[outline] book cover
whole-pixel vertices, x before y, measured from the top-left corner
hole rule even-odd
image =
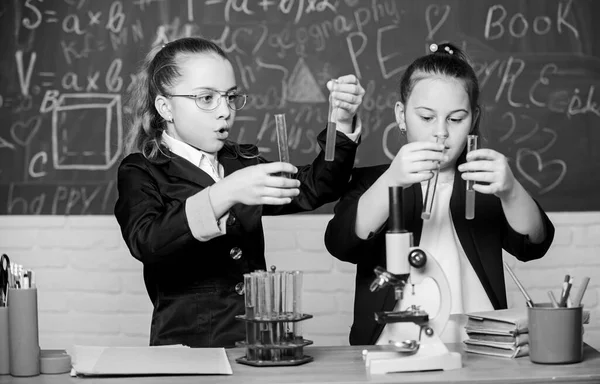
[[[512,308],[500,310],[477,312],[467,314],[468,318],[465,327],[467,333],[471,332],[486,333],[498,335],[506,335],[513,336],[519,334],[527,333],[528,329],[527,325],[528,321],[527,314],[527,308]]]
[[[528,344],[520,346],[502,347],[491,347],[491,346],[475,344],[466,342],[469,340],[465,340],[465,351],[471,353],[508,358],[516,358],[529,355],[529,348]]]
[[[519,346],[523,345],[528,344],[528,333],[525,333],[514,335],[493,334],[476,332],[471,331],[466,333],[470,340],[475,340],[481,342],[492,342],[507,343],[515,346]]]

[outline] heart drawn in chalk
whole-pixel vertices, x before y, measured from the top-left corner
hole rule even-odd
[[[26,122],[21,121],[17,121],[11,126],[10,131],[12,139],[21,146],[26,147],[37,133],[40,127],[42,121],[40,116],[36,116],[31,118]]]
[[[543,162],[539,153],[535,151],[525,148],[517,150],[516,165],[519,172],[523,177],[538,188],[540,195],[547,193],[559,185],[566,175],[567,169],[566,163],[562,160],[557,159]],[[523,168],[526,161],[530,161],[531,156],[535,161],[535,168],[529,167],[527,171]],[[557,169],[561,170],[557,173]]]
[[[450,5],[445,5],[441,6],[436,4],[432,4],[427,7],[425,16],[428,32],[427,40],[433,40],[434,35],[441,27],[446,20],[449,15],[450,11]],[[437,18],[437,21],[434,26],[432,22],[433,20],[435,23],[435,18]]]

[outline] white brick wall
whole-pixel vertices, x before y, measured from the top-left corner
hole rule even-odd
[[[133,345],[147,345],[148,340],[151,306],[144,288],[140,264],[130,256],[121,238],[117,223],[112,216],[1,216],[0,221],[0,252],[7,253],[12,260],[37,271],[40,342],[42,348],[72,348],[73,344],[128,346]],[[327,254],[323,242],[323,232],[331,215],[298,215],[293,216],[268,218],[264,220],[267,254],[267,266],[276,265],[279,270],[299,269],[305,271],[303,300],[306,313],[314,314],[314,318],[304,322],[305,336],[319,345],[346,345],[351,324],[354,287],[354,266],[337,261]],[[586,326],[584,340],[600,350],[600,212],[587,213],[554,213],[550,215],[557,229],[555,241],[548,255],[541,260],[524,264],[508,256],[509,263],[527,288],[534,301],[547,301],[547,289],[554,289],[556,294],[565,273],[570,273],[579,281],[582,276],[591,276],[591,281],[584,299],[585,308],[592,310],[591,324]],[[524,305],[522,296],[512,281],[507,279],[509,306]]]

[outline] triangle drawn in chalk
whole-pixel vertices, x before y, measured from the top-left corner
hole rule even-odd
[[[314,77],[303,58],[300,58],[293,70],[287,82],[287,101],[294,102],[307,103],[326,102],[327,98],[323,94]]]

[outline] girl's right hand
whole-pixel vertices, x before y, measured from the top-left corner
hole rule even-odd
[[[298,196],[299,192],[300,180],[287,178],[276,174],[282,172],[293,174],[297,173],[298,169],[291,164],[282,162],[272,162],[246,167],[235,172],[220,181],[228,189],[223,193],[228,193],[235,203],[239,203],[247,205],[282,205],[290,203],[293,197]]]
[[[414,142],[403,145],[389,167],[385,174],[391,184],[406,187],[430,179],[433,175],[432,171],[437,168],[438,162],[447,160],[443,154],[444,145],[440,143],[430,142]]]

